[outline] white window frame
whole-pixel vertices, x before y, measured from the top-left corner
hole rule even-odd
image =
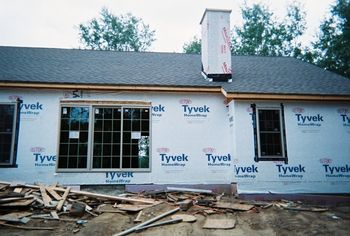
[[[0,105],[13,105],[14,107],[13,121],[12,132],[11,145],[10,162],[8,163],[0,162],[0,166],[6,167],[10,166],[14,166],[16,164],[15,161],[14,155],[15,151],[14,148],[15,148],[16,130],[18,107],[18,103],[10,102],[0,102]]]
[[[65,172],[114,172],[112,171],[120,172],[151,172],[152,160],[152,107],[150,103],[146,102],[138,102],[106,101],[96,101],[75,101],[61,102],[59,108],[59,114],[58,118],[59,122],[57,136],[57,147],[58,153],[56,163],[56,172],[64,173]],[[124,108],[149,108],[149,168],[123,168],[122,165],[123,141],[121,137],[120,149],[120,157],[121,161],[120,164],[120,168],[93,168],[93,161],[92,163],[93,156],[94,134],[94,112],[95,108],[107,108],[105,107],[116,108],[122,108],[122,112]],[[87,168],[58,168],[60,140],[61,124],[61,117],[62,107],[89,107],[89,125],[87,159]],[[121,136],[123,136],[123,111],[121,117]]]
[[[256,107],[256,117],[257,135],[258,155],[259,160],[261,157],[262,159],[266,158],[270,159],[269,158],[273,159],[274,158],[278,159],[282,158],[286,158],[285,153],[284,133],[283,124],[282,109],[279,107]],[[279,112],[279,117],[280,133],[281,145],[281,149],[282,155],[270,155],[262,156],[261,153],[260,129],[259,110],[278,110]]]

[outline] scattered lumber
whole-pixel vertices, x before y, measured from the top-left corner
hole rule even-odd
[[[150,224],[158,220],[174,213],[180,210],[179,206],[178,208],[173,209],[158,216],[153,218],[146,221],[145,222],[133,227],[119,233],[112,236],[121,236],[129,234],[135,231],[139,228]]]
[[[255,205],[245,204],[236,203],[222,202],[218,202],[214,204],[213,207],[218,208],[228,209],[242,211],[247,211],[253,208],[254,206]]]
[[[66,199],[71,189],[69,186],[64,192],[64,193],[56,208],[57,211],[61,211],[61,210]]]
[[[196,221],[198,219],[195,216],[187,214],[177,214],[170,217],[173,219],[180,219],[184,222],[189,222],[191,223]]]
[[[182,219],[180,218],[175,218],[177,219],[173,219],[169,220],[156,223],[147,225],[140,227],[139,227],[134,231],[138,232],[151,227],[162,226],[162,225],[171,224],[182,222]]]
[[[8,227],[20,229],[33,230],[53,230],[58,228],[52,227],[35,227],[21,226],[9,224],[1,222],[0,221],[0,225]]]

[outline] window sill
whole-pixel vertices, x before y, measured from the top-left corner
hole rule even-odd
[[[288,164],[288,159],[287,157],[279,156],[265,156],[261,157],[256,157],[254,158],[256,162],[263,161],[282,161],[286,163],[284,164]]]
[[[0,168],[16,168],[19,166],[16,164],[0,164]]]

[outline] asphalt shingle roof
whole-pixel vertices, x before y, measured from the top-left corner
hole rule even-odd
[[[176,86],[223,87],[227,92],[244,93],[291,94],[340,95],[350,95],[350,79],[341,76],[293,58],[283,57],[237,56],[232,56],[233,82],[229,83],[217,82],[208,82],[201,76],[201,60],[200,55],[173,53],[134,52],[95,51],[89,50],[13,47],[0,46],[0,82],[56,83],[127,85],[164,86]]]

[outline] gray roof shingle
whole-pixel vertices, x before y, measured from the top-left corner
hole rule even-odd
[[[205,81],[201,74],[201,60],[200,55],[175,53],[135,52],[95,51],[89,50],[67,49],[10,47],[0,46],[0,82],[58,83],[95,84],[124,85],[167,86],[216,87],[223,87],[227,92],[244,93],[289,94],[334,95],[350,95],[350,79],[341,76],[293,58],[283,57],[237,56],[232,56],[233,79],[232,83],[212,82]]]

